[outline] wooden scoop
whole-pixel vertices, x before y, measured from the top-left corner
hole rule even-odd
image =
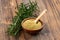
[[[36,24],[37,22],[40,18],[41,17],[44,15],[47,10],[46,8],[36,19],[35,22]]]

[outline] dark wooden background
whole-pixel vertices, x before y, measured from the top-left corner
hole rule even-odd
[[[41,16],[41,20],[47,25],[45,25],[43,30],[37,35],[33,36],[34,35],[30,35],[26,33],[23,31],[22,30],[19,36],[20,37],[15,37],[9,36],[6,32],[9,25],[12,21],[12,19],[15,15],[15,8],[18,3],[18,5],[22,2],[27,3],[29,1],[27,0],[0,0],[0,40],[60,40],[60,0],[36,0],[37,1],[39,8],[40,6],[40,11],[44,11],[42,10],[47,9],[48,10],[46,14],[42,17]],[[33,1],[34,1],[34,0],[30,0]]]

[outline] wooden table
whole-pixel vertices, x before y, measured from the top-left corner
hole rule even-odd
[[[44,11],[42,10],[47,9],[48,10],[46,14],[42,17],[41,18],[42,21],[46,24],[43,29],[39,34],[34,36],[32,35],[30,35],[22,31],[21,32],[19,36],[20,37],[15,37],[9,36],[6,32],[9,25],[10,22],[11,24],[12,20],[12,19],[15,15],[15,8],[18,3],[18,6],[21,2],[25,2],[24,3],[28,2],[28,0],[0,0],[0,40],[60,40],[60,0],[36,0],[38,4],[39,8],[40,6],[40,11]],[[35,0],[31,0],[33,1]]]

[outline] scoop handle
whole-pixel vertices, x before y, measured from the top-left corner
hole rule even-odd
[[[47,10],[46,8],[36,19],[35,22],[36,22],[44,15]]]

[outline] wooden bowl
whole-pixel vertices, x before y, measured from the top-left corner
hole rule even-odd
[[[29,17],[31,18],[25,18],[22,22],[21,24],[24,31],[29,33],[32,34],[36,34],[43,29],[44,24],[40,19],[39,22],[41,22],[42,25],[41,28],[34,30],[32,30],[24,28],[24,25],[22,25],[26,20],[33,19],[37,19],[33,17]]]

